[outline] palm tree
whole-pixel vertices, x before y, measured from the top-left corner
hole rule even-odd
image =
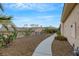
[[[4,27],[8,30],[7,26],[4,26],[12,23],[11,21],[12,17],[10,16],[0,15],[0,24],[4,25],[2,26]],[[1,11],[4,11],[3,6],[0,2],[0,7]]]
[[[5,24],[6,25],[11,23],[11,21],[12,17],[10,16],[0,16],[0,24]]]
[[[5,34],[0,34],[1,39],[2,39],[4,40],[0,41],[1,42],[0,45],[1,43],[0,48],[3,44],[3,41],[7,46],[8,42],[9,44],[11,40],[16,39],[17,35],[16,28],[12,25],[13,30],[14,28],[14,32],[12,32],[12,34],[6,36],[9,38],[5,38],[4,35]],[[11,18],[13,17],[9,16],[0,15],[0,24],[2,24],[5,29],[9,32],[9,30],[7,26],[12,24],[13,24],[11,20],[13,19]],[[0,4],[0,8],[3,12],[4,10],[2,4]]]
[[[0,24],[6,24],[6,25],[11,23],[12,17],[10,16],[0,16]]]
[[[2,4],[0,2],[0,8],[3,12],[4,10]]]

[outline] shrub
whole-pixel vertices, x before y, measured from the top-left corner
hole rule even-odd
[[[3,34],[0,34],[0,47],[2,47],[4,41],[2,40],[4,39]]]
[[[61,35],[61,31],[58,29],[57,29],[56,33],[58,36]]]
[[[16,29],[13,25],[11,25],[14,30],[12,33],[13,40],[17,38],[17,35],[18,33]]]
[[[9,30],[7,26],[6,25],[2,25],[7,29],[8,33],[9,34],[0,34],[0,47],[7,46],[7,44],[8,44],[14,40],[15,40],[17,36],[17,32],[15,28],[13,27],[12,27],[14,30],[10,35]]]
[[[67,41],[67,38],[63,36],[59,35],[60,36],[56,36],[55,39],[58,40],[63,41]]]
[[[26,29],[25,32],[25,36],[28,35],[29,35],[33,32],[32,29]]]
[[[42,31],[45,33],[47,33],[52,34],[56,32],[56,30],[55,29],[45,28],[46,29]]]
[[[7,41],[8,43],[7,36],[8,35],[0,34],[0,35],[0,47],[7,46]]]

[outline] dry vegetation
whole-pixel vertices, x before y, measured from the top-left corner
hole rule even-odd
[[[53,56],[72,56],[73,54],[73,48],[68,41],[67,38],[61,35],[60,29],[58,29],[56,33],[57,35],[52,43],[52,52]]]
[[[19,38],[15,40],[11,43],[10,44],[7,48],[0,48],[0,55],[7,56],[11,56],[9,55],[16,56],[31,56],[35,49],[41,41],[45,39],[45,38],[49,36],[49,34],[43,34],[39,35],[36,35],[28,36],[21,38]]]
[[[57,39],[57,36],[53,42],[52,47],[52,54],[55,56],[72,56],[73,54],[73,48],[72,47],[67,40],[63,38],[59,38],[59,36]]]

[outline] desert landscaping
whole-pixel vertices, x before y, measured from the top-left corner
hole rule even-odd
[[[51,29],[49,28],[51,27],[45,27],[47,28],[42,27],[40,30],[40,27],[37,27],[33,28],[35,27],[31,28],[19,28],[13,27],[17,30],[11,31],[13,30],[8,30],[7,32],[3,31],[0,32],[4,35],[2,36],[1,37],[2,41],[0,41],[4,43],[0,43],[1,44],[0,53],[1,56],[32,56],[33,53],[36,48],[40,43],[41,42],[45,39],[51,35],[56,31],[54,30],[53,29],[55,28]],[[13,36],[9,36],[12,38],[8,38],[10,37],[6,35],[11,35]],[[14,34],[12,35],[12,33],[16,33]],[[5,34],[6,36],[7,37],[4,36]],[[8,28],[7,25],[6,27]],[[11,28],[10,26],[9,29]],[[2,38],[3,36],[4,38]],[[5,38],[5,40],[3,39]]]
[[[78,27],[79,23],[76,21],[78,21],[78,17],[74,15],[76,15],[79,13],[77,13],[79,6],[79,4],[75,4],[74,2],[74,4],[70,3],[70,4],[65,3],[61,3],[57,4],[58,3],[52,4],[54,3],[48,4],[49,3],[38,4],[40,3],[33,4],[21,3],[23,4],[13,3],[7,3],[1,4],[0,2],[0,13],[1,11],[0,16],[0,56],[74,56],[79,55],[79,49],[78,45],[79,47],[78,41],[79,35],[78,37],[79,32],[78,29],[79,31]],[[75,21],[74,18],[77,18]],[[69,16],[71,17],[68,17]]]
[[[41,41],[43,41],[47,36],[48,38],[49,34],[42,34],[40,35],[36,35],[28,36],[20,38],[17,38],[15,41],[11,42],[7,48],[0,48],[0,55],[7,56],[13,55],[12,56],[14,55],[15,56],[31,56],[35,49]]]

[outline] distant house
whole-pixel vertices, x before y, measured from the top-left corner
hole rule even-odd
[[[39,27],[35,29],[35,32],[40,32],[38,33],[42,32],[43,28]]]
[[[32,31],[32,35],[37,35],[41,33],[44,28],[42,27],[33,27],[31,28],[33,32]]]
[[[61,27],[61,34],[65,36],[65,38],[66,36],[68,40],[71,45],[75,47],[73,48],[79,48],[79,4],[73,3],[66,3],[65,2],[64,7],[62,14]]]

